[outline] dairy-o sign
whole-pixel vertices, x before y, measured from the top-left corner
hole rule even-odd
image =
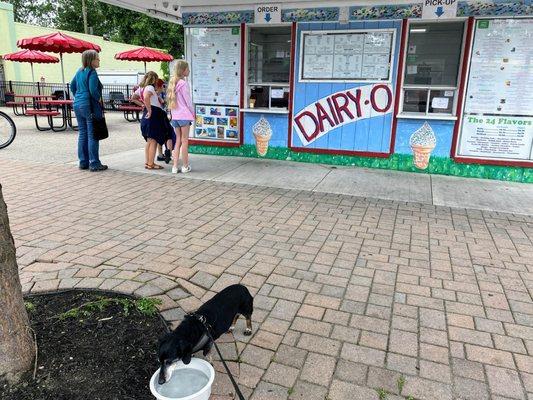
[[[362,120],[392,113],[393,107],[393,92],[390,84],[375,84],[373,85],[366,85],[338,92],[322,98],[304,108],[294,116],[293,127],[305,147],[337,127]]]
[[[266,24],[281,23],[281,4],[264,3],[256,5],[254,9],[255,23],[262,24]]]

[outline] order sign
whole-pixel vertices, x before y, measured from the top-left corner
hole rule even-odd
[[[462,140],[460,146],[460,154],[463,156],[470,156],[487,158],[528,160],[532,158],[533,126],[533,117],[486,116],[481,117],[473,116],[464,116]]]

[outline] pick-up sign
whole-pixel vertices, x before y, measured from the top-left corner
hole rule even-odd
[[[422,15],[422,19],[442,19],[455,18],[457,13],[457,6],[458,0],[424,0],[423,3]]]

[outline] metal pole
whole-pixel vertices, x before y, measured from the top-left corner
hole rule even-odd
[[[34,88],[34,94],[35,92],[35,83],[34,72],[33,63],[30,63],[32,76],[32,84]]]
[[[63,61],[63,53],[60,53],[61,67],[62,77],[63,95],[64,95],[63,100],[65,100],[67,99],[66,95],[65,84],[64,70]]]
[[[145,60],[144,63],[145,75],[147,73],[147,69],[146,62]]]

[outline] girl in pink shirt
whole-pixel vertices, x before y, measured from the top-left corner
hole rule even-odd
[[[188,77],[190,72],[188,63],[183,60],[178,60],[175,65],[174,71],[167,90],[167,101],[172,117],[171,124],[174,128],[176,133],[176,141],[173,154],[173,164],[172,173],[179,173],[178,165],[180,150],[183,162],[181,172],[186,173],[192,171],[188,159],[188,140],[190,127],[195,118],[195,114],[191,98],[189,85],[185,78]]]

